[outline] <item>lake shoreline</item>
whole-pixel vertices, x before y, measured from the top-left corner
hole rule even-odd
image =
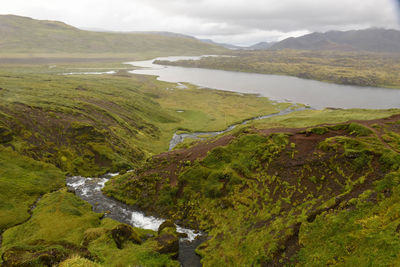
[[[129,72],[135,74],[141,74],[157,76],[157,80],[169,82],[186,82],[201,87],[211,88],[224,91],[229,91],[248,94],[256,94],[280,102],[285,102],[300,103],[320,109],[329,107],[336,108],[358,108],[377,109],[400,108],[400,90],[388,88],[366,87],[346,85],[330,83],[284,75],[262,74],[255,73],[186,67],[180,67],[159,65],[152,63],[156,60],[171,60],[190,59],[195,60],[202,57],[165,57],[145,61],[125,62],[127,64],[141,68]]]

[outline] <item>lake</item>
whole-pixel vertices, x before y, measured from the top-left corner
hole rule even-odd
[[[197,68],[190,68],[152,64],[155,59],[143,61],[129,62],[126,63],[138,67],[142,69],[131,71],[132,73],[158,76],[158,80],[170,82],[187,82],[202,87],[217,89],[221,90],[255,94],[282,102],[290,102],[306,104],[314,108],[320,109],[328,107],[339,108],[360,108],[377,109],[400,108],[400,89],[395,89],[341,85],[311,80],[288,76],[250,73]],[[201,57],[160,57],[159,60],[169,60],[174,61],[184,59],[198,59]]]

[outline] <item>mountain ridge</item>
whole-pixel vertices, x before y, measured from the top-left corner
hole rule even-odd
[[[273,50],[292,49],[305,50],[329,50],[352,51],[384,52],[393,53],[400,53],[400,31],[392,29],[370,28],[369,29],[344,31],[330,31],[323,33],[314,32],[300,37],[289,37],[273,45],[270,49]]]

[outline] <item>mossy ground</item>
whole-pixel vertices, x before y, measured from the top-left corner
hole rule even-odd
[[[104,215],[92,212],[90,205],[65,189],[62,190],[47,194],[39,201],[30,220],[20,225],[11,228],[3,233],[3,244],[0,251],[3,256],[3,260],[12,266],[25,263],[31,266],[40,266],[45,263],[44,254],[54,265],[71,257],[81,256],[80,258],[63,263],[66,267],[76,262],[83,264],[89,262],[94,266],[179,266],[178,262],[171,259],[169,255],[155,252],[157,233],[149,230],[134,229],[135,233],[143,242],[139,244],[127,240],[120,249],[112,237],[112,232],[120,223],[111,219],[100,219]]]
[[[227,125],[255,116],[272,113],[289,105],[275,105],[267,99],[254,96],[243,96],[234,93],[200,89],[191,86],[187,89],[179,89],[176,84],[160,82],[153,77],[124,74],[91,76],[87,75],[64,76],[59,74],[66,71],[63,67],[47,72],[45,67],[26,66],[22,68],[0,68],[0,81],[2,85],[0,92],[3,101],[0,105],[0,126],[11,130],[12,141],[8,142],[20,153],[55,165],[63,170],[74,174],[91,175],[131,168],[149,155],[167,150],[170,139],[175,131],[182,129],[189,131],[223,130]],[[236,108],[243,106],[245,101],[249,106],[244,110]],[[178,113],[177,109],[185,112]]]
[[[396,264],[398,255],[397,238],[392,237],[398,224],[396,215],[390,216],[383,214],[382,223],[391,224],[386,233],[382,232],[382,224],[376,225],[366,219],[375,213],[384,213],[385,208],[376,202],[381,200],[396,206],[394,195],[392,201],[382,191],[382,184],[389,188],[398,181],[398,170],[400,161],[398,135],[400,128],[398,115],[389,120],[358,121],[320,126],[316,128],[292,128],[264,129],[248,127],[216,140],[181,150],[165,153],[153,158],[143,169],[114,179],[106,185],[105,192],[125,202],[137,205],[147,210],[163,214],[186,224],[206,231],[212,237],[198,249],[204,266],[255,266],[271,263],[275,266],[297,264],[304,265],[315,262],[316,267],[332,262],[344,264],[377,262],[380,257],[385,257],[388,264]],[[377,199],[355,213],[352,205],[369,190],[378,195]],[[341,234],[335,234],[350,216],[345,231],[352,233],[360,228],[358,237],[347,239]],[[368,243],[381,242],[372,248],[357,243],[369,237],[373,238]],[[331,246],[329,239],[340,247],[328,253],[323,252]],[[367,220],[364,233],[355,220]],[[317,243],[313,241],[313,235],[319,235],[319,250],[313,250]],[[371,115],[368,111],[352,111],[361,117]],[[376,255],[383,254],[374,261],[369,260],[373,249]],[[391,241],[395,246],[388,250],[384,249]],[[325,215],[333,224],[324,225]],[[343,111],[336,111],[340,122]],[[353,250],[346,250],[346,246],[358,246]],[[383,140],[383,136],[390,136],[390,142]],[[321,113],[315,113],[316,121]],[[309,120],[313,121],[311,112]]]
[[[312,225],[326,209],[337,212],[335,197],[346,203],[364,190],[374,190],[372,182],[394,171],[399,165],[399,123],[394,121],[366,124],[362,122],[342,123],[351,119],[370,119],[387,117],[399,111],[338,110],[306,111],[252,123],[247,127],[240,127],[216,140],[208,140],[204,144],[155,156],[152,161],[144,162],[149,156],[167,150],[170,138],[175,131],[213,131],[254,116],[269,114],[287,108],[289,104],[275,104],[267,99],[254,96],[200,89],[190,85],[185,90],[172,83],[161,82],[152,77],[132,75],[123,70],[114,75],[85,76],[77,75],[70,76],[58,75],[70,68],[96,68],[102,65],[97,63],[60,64],[55,67],[30,65],[0,67],[0,155],[0,229],[4,231],[1,252],[5,260],[20,260],[40,265],[44,262],[58,263],[64,260],[83,262],[89,261],[106,266],[125,266],[132,264],[147,266],[177,266],[177,262],[171,259],[171,255],[159,253],[157,233],[135,229],[143,244],[125,242],[118,248],[111,233],[118,223],[91,212],[91,207],[64,189],[48,194],[62,187],[65,174],[96,175],[111,171],[125,170],[135,167],[140,179],[132,179],[132,172],[120,176],[107,185],[106,191],[117,198],[207,231],[212,238],[199,249],[205,265],[238,265],[287,262],[292,258],[299,263],[309,261],[312,249],[306,235],[302,235],[304,226],[326,233]],[[295,247],[297,232],[304,247],[294,258],[299,248]],[[42,196],[30,219],[29,207]],[[318,264],[332,259],[319,256],[312,260]],[[107,68],[124,68],[127,66],[109,62]],[[301,133],[281,128],[305,127]],[[313,140],[308,146],[304,146],[304,137]],[[341,123],[337,125],[314,126],[322,123]],[[332,256],[335,261],[339,256],[343,251]],[[281,127],[277,132],[268,128]]]
[[[64,186],[65,174],[57,168],[50,164],[43,163],[21,155],[12,150],[11,147],[0,147],[0,233],[12,226],[27,220],[30,216],[29,212],[30,208],[40,196],[50,191],[56,190]]]
[[[56,251],[60,260],[73,253],[79,253],[86,230],[94,228],[93,233],[101,232],[105,229],[97,215],[89,212],[91,208],[65,192],[56,192],[49,195],[45,194],[63,187],[65,175],[74,174],[94,176],[108,172],[123,171],[140,165],[150,155],[167,150],[170,139],[175,131],[203,131],[224,129],[227,125],[238,122],[250,117],[272,113],[288,106],[288,104],[276,104],[264,98],[197,88],[190,85],[185,90],[174,84],[157,81],[154,77],[133,75],[126,72],[127,66],[110,62],[104,64],[86,63],[65,63],[54,66],[42,65],[0,66],[0,95],[2,99],[0,106],[0,232],[4,232],[2,252],[14,245],[19,247],[15,252],[29,258],[22,248],[26,246],[39,257],[47,258],[50,247]],[[174,265],[169,256],[157,254],[156,240],[140,245],[130,243],[122,251],[114,249],[108,235],[86,245],[99,262],[108,266],[115,263],[125,266],[132,260],[146,266]],[[115,75],[101,75],[95,76],[83,75],[65,76],[60,74],[85,68],[95,70],[99,67],[121,70]],[[30,219],[30,208],[41,195],[44,196]],[[243,106],[245,101],[250,105],[244,112],[235,108]],[[127,252],[131,257],[125,257]]]

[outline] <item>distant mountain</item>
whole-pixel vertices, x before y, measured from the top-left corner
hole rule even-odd
[[[244,47],[234,45],[225,43],[220,43],[212,41],[214,40],[208,39],[198,39],[201,41],[205,43],[206,43],[214,45],[220,46],[225,48],[234,50],[243,49]]]
[[[172,37],[179,37],[183,38],[196,39],[196,38],[192,36],[179,33],[170,32],[166,31],[133,31],[128,33],[145,34],[149,34],[165,36]]]
[[[98,32],[82,30],[58,21],[37,20],[26,17],[11,15],[0,15],[0,53],[67,53],[126,54],[155,55],[209,54],[212,53],[221,53],[226,50],[219,46],[205,43],[193,38],[184,35],[161,32],[156,33],[140,32],[129,33],[109,32]]]
[[[274,44],[270,49],[274,50],[289,49],[314,50],[329,50],[352,51],[364,51],[377,52],[400,53],[400,31],[396,30],[389,30],[385,29],[371,28],[372,29],[344,31],[331,31],[324,33],[311,33],[297,38],[291,37]]]
[[[266,50],[273,46],[276,42],[261,42],[257,43],[251,46],[244,48],[247,50]]]

